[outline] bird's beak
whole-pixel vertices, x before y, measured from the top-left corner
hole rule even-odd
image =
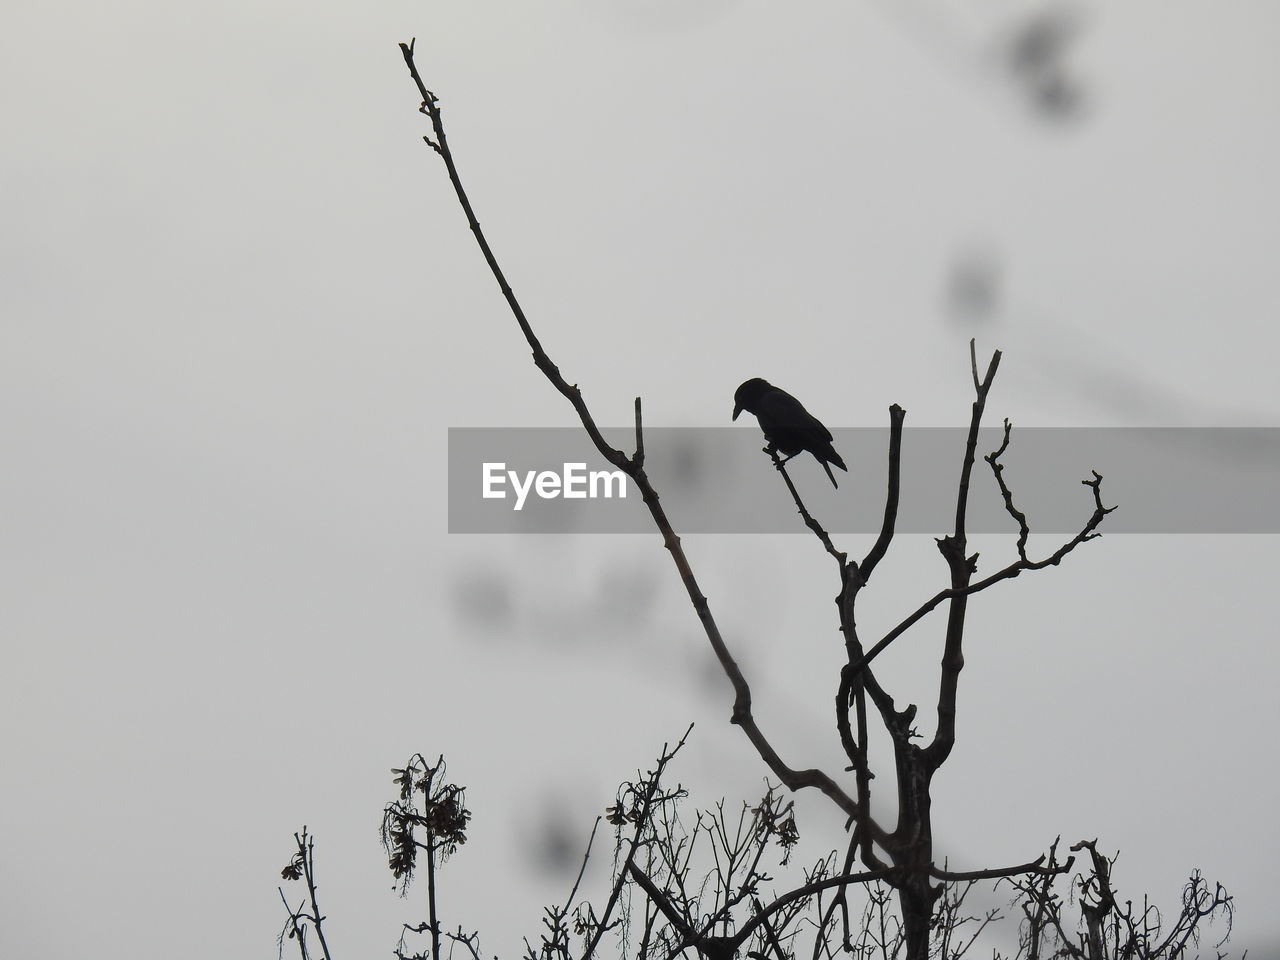
[[[741,405],[735,405],[731,419],[736,421],[737,418],[743,409]]]

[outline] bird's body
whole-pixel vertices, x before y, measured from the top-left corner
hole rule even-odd
[[[817,418],[813,416],[791,395],[760,378],[753,378],[740,385],[735,393],[734,420],[744,410],[755,414],[768,443],[789,459],[803,451],[810,451],[823,467],[834,486],[839,487],[829,466],[833,463],[843,471],[848,469],[832,445],[832,434]]]

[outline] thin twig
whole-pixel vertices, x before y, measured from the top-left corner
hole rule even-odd
[[[847,555],[835,548],[827,532],[809,512],[798,492],[785,467],[787,459],[780,458],[777,448],[771,444],[763,449],[771,458],[775,467],[781,475],[806,526],[820,541],[825,549],[842,567]]]

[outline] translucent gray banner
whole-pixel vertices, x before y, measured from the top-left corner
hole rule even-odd
[[[1103,533],[1280,533],[1280,428],[1016,428],[1004,457],[1005,477],[1034,533],[1070,534],[1078,531],[1093,511],[1092,493],[1079,481],[1101,472],[1104,504],[1120,506],[1103,522]],[[600,458],[580,428],[449,428],[449,532],[454,533],[648,533],[654,528],[636,487]],[[797,533],[805,530],[785,486],[762,449],[762,433],[752,427],[645,429],[646,470],[679,533]],[[811,513],[831,532],[874,533],[880,529],[887,481],[888,428],[834,429],[834,445],[850,468],[835,473],[841,487],[835,490],[811,454],[800,454],[787,468]],[[956,488],[967,432],[964,428],[908,428],[904,431],[898,532],[942,535],[954,524]],[[981,433],[968,514],[970,533],[1016,532],[1017,527],[1005,510],[989,466],[980,458],[999,447],[1003,430],[989,427]],[[635,445],[632,428],[605,429],[605,438],[630,453]]]

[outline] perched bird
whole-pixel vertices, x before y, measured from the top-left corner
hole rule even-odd
[[[755,414],[769,444],[785,455],[787,460],[806,450],[812,453],[823,467],[834,486],[839,487],[829,465],[833,464],[847,472],[847,467],[832,445],[832,434],[818,419],[813,416],[791,395],[760,378],[753,378],[741,384],[735,392],[734,421],[744,409]]]

